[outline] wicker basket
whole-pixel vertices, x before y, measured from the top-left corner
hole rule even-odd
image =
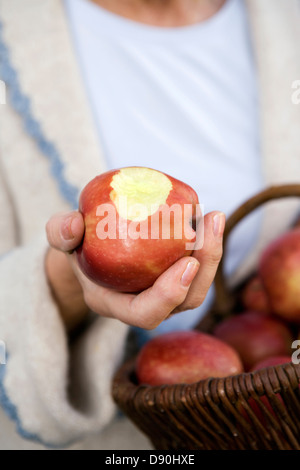
[[[133,359],[124,364],[115,375],[112,391],[114,399],[121,410],[135,423],[138,428],[148,436],[155,449],[162,450],[300,450],[300,365],[288,364],[269,367],[255,372],[222,378],[211,378],[192,384],[183,384],[159,386],[138,385],[135,376],[135,360]],[[224,279],[222,261],[219,266],[215,281],[216,296],[214,306],[199,325],[199,329],[209,332],[214,325],[226,316],[238,311],[237,295],[229,290]],[[224,257],[226,250],[226,242],[231,231],[240,220],[261,205],[273,199],[296,196],[300,198],[300,184],[272,187],[258,194],[237,209],[227,221],[224,237]],[[266,407],[266,399],[261,400],[261,396],[266,396],[269,402]]]

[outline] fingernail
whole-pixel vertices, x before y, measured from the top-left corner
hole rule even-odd
[[[221,213],[216,214],[213,219],[213,232],[215,237],[221,237],[223,234],[225,226],[225,214]]]
[[[74,217],[73,216],[69,216],[62,222],[61,229],[61,233],[64,240],[68,241],[74,239],[74,236],[72,230],[72,222]]]
[[[182,275],[181,279],[181,283],[184,287],[188,287],[190,285],[194,278],[199,268],[199,262],[197,262],[196,260],[188,263],[184,272]]]

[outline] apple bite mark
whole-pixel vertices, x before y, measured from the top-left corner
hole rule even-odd
[[[152,169],[136,167],[129,167],[122,169],[112,177],[111,187],[114,189],[110,192],[110,197],[117,209],[118,213],[122,218],[133,221],[141,221],[146,219],[157,211],[161,205],[165,204],[172,188],[172,183],[168,177],[164,174]]]
[[[124,292],[139,292],[153,285],[156,279],[173,264],[182,257],[191,255],[196,241],[196,233],[188,223],[197,212],[198,197],[195,191],[185,183],[156,170],[140,167],[129,167],[109,171],[97,176],[85,186],[80,195],[79,208],[85,223],[85,233],[81,246],[75,250],[80,268],[88,278],[97,284]]]

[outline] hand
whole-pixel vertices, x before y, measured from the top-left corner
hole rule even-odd
[[[222,240],[225,224],[225,217],[223,213],[217,212],[211,212],[204,217],[204,244],[201,250],[194,251],[193,256],[185,257],[179,260],[161,275],[151,287],[138,294],[132,294],[122,293],[96,285],[83,274],[78,265],[75,254],[68,253],[76,248],[81,242],[84,232],[84,224],[81,214],[76,212],[66,215],[62,214],[52,217],[46,227],[50,248],[46,263],[46,269],[53,292],[62,312],[62,316],[67,325],[75,323],[90,310],[103,316],[115,318],[127,324],[136,326],[146,329],[153,329],[172,314],[200,306],[204,299],[213,281],[222,253]]]

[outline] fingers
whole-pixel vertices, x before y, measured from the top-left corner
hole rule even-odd
[[[116,318],[125,323],[147,329],[152,329],[156,327],[173,313],[198,307],[203,301],[213,281],[222,253],[222,238],[225,225],[225,217],[223,213],[213,212],[204,216],[204,241],[202,249],[194,252],[193,256],[180,259],[157,279],[153,286],[137,295],[125,294],[98,286],[85,277],[80,270],[74,256],[71,257],[74,270],[83,287],[86,304],[97,314]]]
[[[64,252],[68,252],[74,250],[80,243],[83,237],[84,233],[84,223],[82,215],[78,211],[74,211],[66,214],[57,214],[52,217],[48,222],[46,226],[46,232],[48,240],[50,246],[56,249]]]
[[[199,269],[199,262],[191,256],[180,260],[159,277],[153,286],[132,299],[129,305],[128,311],[124,312],[130,323],[145,329],[152,329],[156,327],[169,316],[172,311],[179,305],[183,303],[188,293],[189,288]]]
[[[125,323],[147,329],[152,329],[159,325],[170,313],[177,305],[183,303],[189,288],[199,268],[199,263],[194,257],[186,257],[181,259],[159,277],[152,287],[137,295],[119,293],[119,292],[108,289],[104,289],[94,285],[87,285],[91,282],[87,280],[82,280],[85,285],[85,299],[92,310],[98,313],[117,318]],[[81,276],[77,269],[77,275]]]
[[[223,234],[225,226],[225,215],[220,212],[211,212],[204,217],[204,241],[203,246],[200,250],[194,251],[193,256],[200,262],[200,267],[196,276],[183,303],[179,306],[177,308],[174,313],[195,308],[202,304],[213,281],[218,267],[219,262],[222,256],[223,246]]]

